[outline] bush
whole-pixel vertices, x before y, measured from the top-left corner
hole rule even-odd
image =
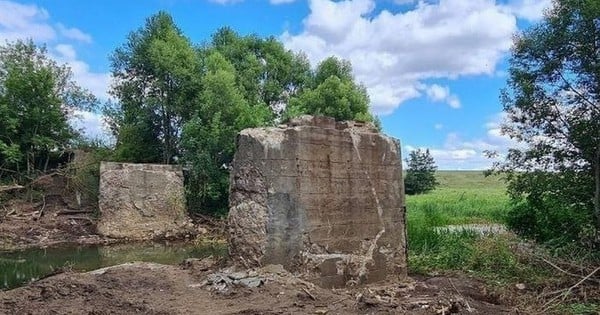
[[[509,191],[512,201],[512,206],[507,215],[507,224],[510,229],[523,236],[544,243],[562,246],[575,242],[588,248],[595,248],[599,246],[598,237],[598,232],[591,223],[594,219],[592,201],[590,197],[590,178],[583,172],[565,172],[555,173],[538,171],[533,173],[522,173],[509,177]]]
[[[419,194],[428,192],[434,189],[439,184],[435,177],[435,172],[437,169],[435,162],[428,149],[424,150],[418,149],[410,152],[409,157],[406,161],[407,163],[407,172],[404,181],[406,194],[412,195],[415,194]]]

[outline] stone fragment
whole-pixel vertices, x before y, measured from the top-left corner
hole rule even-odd
[[[189,233],[192,227],[186,214],[183,185],[183,176],[181,167],[172,165],[136,164],[102,162],[100,168],[100,184],[99,203],[100,215],[97,227],[99,233],[108,237],[141,240],[175,237]]]
[[[371,124],[356,122],[339,122],[327,117],[303,116],[292,120],[285,128],[259,128],[243,130],[238,136],[230,183],[229,241],[231,258],[248,268],[280,263],[288,271],[302,274],[323,287],[335,287],[376,281],[391,277],[405,278],[406,274],[406,251],[404,197],[401,159],[398,141],[377,132]]]

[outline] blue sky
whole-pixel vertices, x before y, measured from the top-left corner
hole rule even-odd
[[[103,99],[107,99],[110,82],[109,54],[126,41],[128,33],[142,26],[146,18],[160,10],[169,12],[183,32],[196,44],[203,43],[218,27],[229,26],[241,33],[278,37],[289,49],[305,52],[314,65],[327,56],[334,55],[351,60],[356,78],[367,86],[372,110],[381,117],[385,133],[400,139],[404,153],[415,148],[430,148],[440,169],[485,169],[493,162],[484,157],[484,150],[494,150],[502,153],[515,144],[500,133],[499,125],[503,118],[498,92],[505,86],[507,61],[513,34],[538,21],[551,0],[380,0],[351,0],[341,1],[319,0],[198,0],[94,1],[66,0],[11,1],[0,0],[0,41],[31,38],[47,47],[52,57],[71,66],[78,83]],[[88,135],[95,136],[102,134],[102,117],[96,113],[81,112],[76,125],[83,128]]]

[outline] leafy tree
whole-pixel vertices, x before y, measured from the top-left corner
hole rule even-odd
[[[282,43],[274,37],[269,37],[265,39],[260,38],[255,35],[241,36],[231,29],[226,27],[218,30],[212,37],[212,41],[208,51],[216,50],[227,60],[232,64],[236,71],[236,81],[241,90],[244,97],[251,106],[257,104],[269,106],[277,116],[284,105],[288,103],[289,98],[301,92],[311,78],[310,65],[306,57],[300,54],[295,54],[285,48]]]
[[[428,149],[424,150],[419,149],[409,152],[409,158],[406,159],[407,167],[404,183],[405,187],[405,192],[410,195],[425,193],[435,189],[438,183],[435,177],[435,173],[437,169],[435,162]]]
[[[112,64],[112,74],[116,81],[111,92],[118,100],[117,106],[108,107],[105,111],[114,127],[112,129],[117,139],[117,154],[120,159],[135,162],[153,162],[172,163],[179,152],[179,138],[183,121],[190,118],[200,90],[200,82],[199,78],[200,66],[198,55],[189,41],[175,25],[170,15],[164,12],[160,12],[146,20],[145,26],[130,34],[126,43],[115,50],[111,58]]]
[[[313,76],[312,85],[301,94],[291,99],[285,114],[286,119],[303,114],[321,115],[333,117],[338,120],[352,120],[373,121],[374,119],[369,110],[369,99],[365,87],[355,83],[352,74],[352,68],[349,62],[344,60],[340,60],[334,57],[329,57],[319,64]]]
[[[234,67],[219,52],[213,52],[206,60],[206,72],[202,79],[204,89],[201,94],[199,108],[191,120],[184,124],[182,142],[185,150],[184,159],[191,167],[190,177],[188,181],[188,205],[191,210],[202,211],[226,212],[227,208],[229,181],[227,167],[232,160],[235,147],[235,135],[244,128],[260,126],[269,121],[271,113],[267,106],[250,106],[237,85]]]
[[[20,179],[24,176],[33,177],[37,171],[45,171],[54,155],[59,155],[67,149],[78,134],[70,125],[68,121],[76,109],[92,109],[95,105],[95,98],[88,92],[76,85],[72,78],[72,73],[67,66],[58,64],[48,57],[45,47],[36,46],[32,41],[17,41],[0,47],[0,116],[2,120],[0,126],[0,172],[10,173],[13,178]]]
[[[513,227],[523,227],[525,218],[530,221],[530,235],[546,241],[552,234],[556,236],[568,230],[570,239],[577,238],[590,225],[600,228],[600,62],[600,22],[600,2],[593,0],[557,0],[540,23],[516,37],[510,61],[508,87],[503,91],[502,100],[509,121],[502,130],[511,137],[522,142],[524,146],[510,150],[505,163],[498,167],[509,174],[509,192],[518,205],[511,214]],[[560,212],[572,215],[582,220],[570,220],[564,216],[554,215]]]
[[[245,128],[269,125],[280,119],[282,109],[295,101],[301,111],[336,116],[340,119],[373,120],[368,111],[368,97],[364,88],[354,83],[349,63],[331,59],[325,62],[313,73],[305,56],[285,49],[281,42],[272,37],[264,39],[253,35],[241,36],[227,27],[217,31],[207,45],[194,49],[167,13],[161,12],[148,19],[143,27],[129,35],[127,42],[115,51],[112,57],[113,76],[117,79],[111,91],[117,99],[117,104],[106,104],[104,111],[109,120],[109,125],[117,139],[117,159],[135,162],[185,163],[190,171],[186,179],[187,199],[190,211],[210,212],[226,210],[228,197],[228,166],[233,156],[236,134]],[[328,103],[326,110],[318,109]]]

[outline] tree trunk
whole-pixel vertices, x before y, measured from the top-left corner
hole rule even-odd
[[[594,213],[596,217],[596,226],[600,231],[600,147],[598,147],[596,151],[595,163],[594,168],[595,175],[594,176],[595,185],[594,204]]]

